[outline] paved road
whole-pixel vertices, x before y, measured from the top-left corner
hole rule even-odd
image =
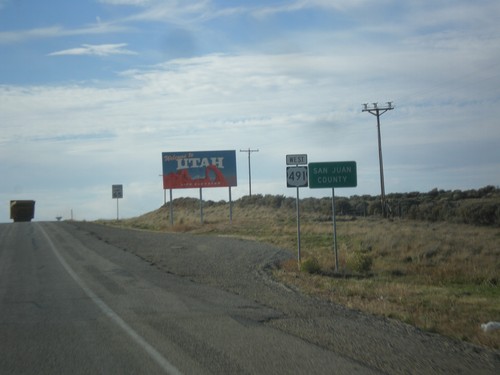
[[[371,374],[380,372],[355,360],[347,358],[264,323],[280,317],[282,313],[243,296],[163,271],[140,258],[98,238],[76,237],[67,223],[14,223],[0,225],[0,374],[314,374]]]

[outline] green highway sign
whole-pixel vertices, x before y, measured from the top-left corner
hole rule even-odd
[[[341,162],[323,162],[309,163],[309,188],[336,188],[357,187],[357,175],[356,162],[352,161],[345,161]]]

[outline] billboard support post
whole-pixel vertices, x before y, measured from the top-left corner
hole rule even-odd
[[[231,190],[231,186],[228,187],[229,191],[229,216],[230,224],[232,224],[232,199]]]
[[[203,202],[202,193],[202,189],[200,186],[199,191],[200,199],[199,197],[200,203],[200,221],[202,225],[204,223],[203,216]]]
[[[173,210],[173,204],[172,193],[172,189],[169,189],[170,194],[170,202],[169,206],[170,212],[170,223],[172,227],[174,223]]]

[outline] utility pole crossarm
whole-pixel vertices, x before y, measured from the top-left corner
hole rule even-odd
[[[372,104],[371,108],[368,103],[364,103],[363,106],[362,112],[368,112],[372,114],[372,115],[379,116],[390,110],[392,110],[395,108],[393,104],[393,102],[387,102],[387,104],[381,107],[377,105],[379,104],[377,103],[372,103]]]

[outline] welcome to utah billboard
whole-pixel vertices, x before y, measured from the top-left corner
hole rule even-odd
[[[222,187],[237,186],[236,159],[235,150],[228,150],[224,151],[208,151],[186,152],[162,152],[163,179],[163,189],[169,189],[196,188],[213,187]]]

